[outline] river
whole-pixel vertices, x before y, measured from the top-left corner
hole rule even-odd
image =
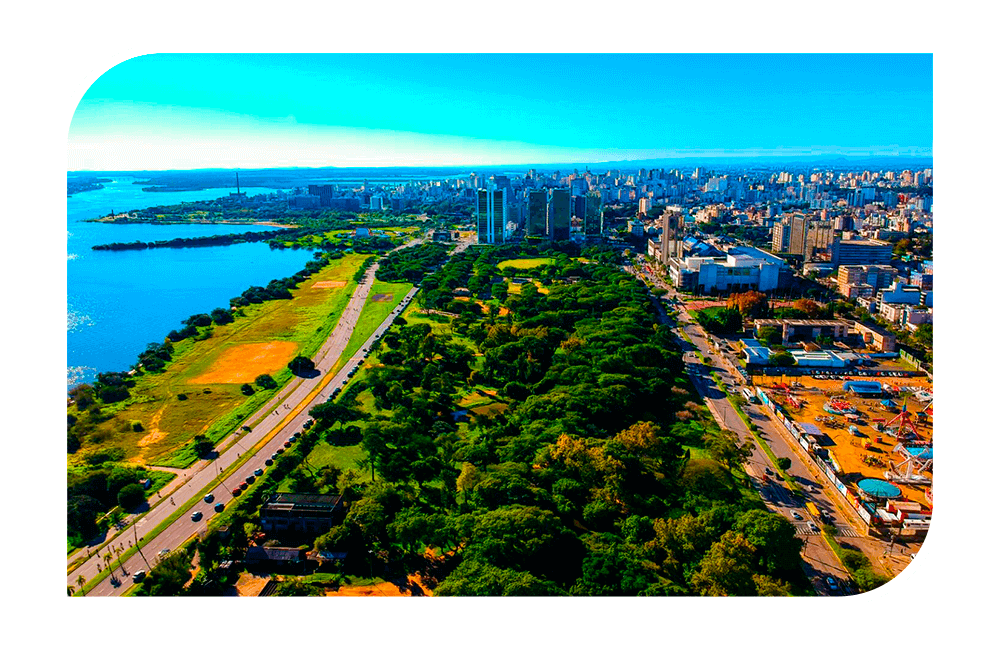
[[[231,188],[178,192],[144,192],[132,182],[139,177],[101,175],[112,180],[104,189],[77,193],[67,199],[67,385],[91,381],[98,372],[128,370],[149,342],[161,342],[170,330],[180,328],[182,318],[230,305],[228,300],[252,285],[264,285],[272,279],[290,276],[302,268],[314,253],[307,250],[272,250],[264,243],[249,243],[221,247],[124,251],[92,251],[92,245],[116,242],[147,241],[264,230],[272,227],[213,224],[172,225],[88,223],[85,219],[159,205],[218,198],[230,194]],[[250,196],[275,191],[266,188],[240,188]]]

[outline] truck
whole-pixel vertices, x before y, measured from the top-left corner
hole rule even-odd
[[[750,403],[756,404],[759,403],[759,400],[754,392],[748,387],[744,387],[742,390],[742,394],[746,400]]]

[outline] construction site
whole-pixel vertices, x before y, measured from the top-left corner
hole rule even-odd
[[[929,519],[933,506],[932,480],[933,462],[933,393],[930,381],[924,377],[886,378],[879,381],[846,381],[842,378],[804,376],[800,377],[757,377],[754,383],[765,392],[764,401],[780,420],[787,416],[786,428],[798,438],[802,446],[829,468],[846,490],[841,490],[856,507],[867,512],[873,526],[897,526],[902,529],[904,520],[915,526],[918,519]]]

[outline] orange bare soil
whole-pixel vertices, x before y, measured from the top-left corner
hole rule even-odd
[[[795,421],[814,424],[828,437],[826,448],[831,452],[842,469],[844,482],[852,487],[862,478],[884,479],[884,471],[890,462],[899,461],[902,457],[893,451],[898,441],[873,429],[875,418],[890,422],[898,414],[883,409],[880,403],[883,398],[864,398],[844,395],[842,387],[844,379],[824,380],[806,376],[793,378],[804,388],[791,390],[794,403],[789,400],[787,391],[775,390],[771,397],[783,406]],[[859,436],[853,435],[849,429],[850,423],[842,416],[831,416],[823,408],[830,395],[838,395],[840,399],[852,403],[865,423],[859,426]],[[924,377],[907,378],[881,378],[876,380],[898,386],[915,386],[927,390],[933,387]],[[929,506],[923,486],[900,484],[904,498]],[[926,421],[917,425],[917,433],[925,441],[933,438],[933,417],[928,417]],[[767,388],[783,383],[777,378],[756,378],[755,383]],[[910,398],[907,403],[908,410],[915,413],[925,405]],[[904,398],[894,397],[894,401],[901,405]]]
[[[310,288],[341,288],[346,286],[346,281],[319,281],[312,284]]]
[[[271,341],[269,342],[247,343],[228,348],[217,357],[207,372],[187,382],[193,384],[239,384],[253,382],[255,378],[262,374],[270,374],[281,370],[294,356],[298,349],[298,344],[290,341]]]

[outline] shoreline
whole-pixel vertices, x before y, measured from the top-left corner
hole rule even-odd
[[[127,217],[116,217],[102,217],[91,219],[85,219],[80,221],[95,223],[101,223],[117,225],[143,224],[156,225],[251,225],[260,225],[292,229],[302,227],[298,224],[286,224],[270,221],[214,220],[195,219],[185,220],[146,219]]]

